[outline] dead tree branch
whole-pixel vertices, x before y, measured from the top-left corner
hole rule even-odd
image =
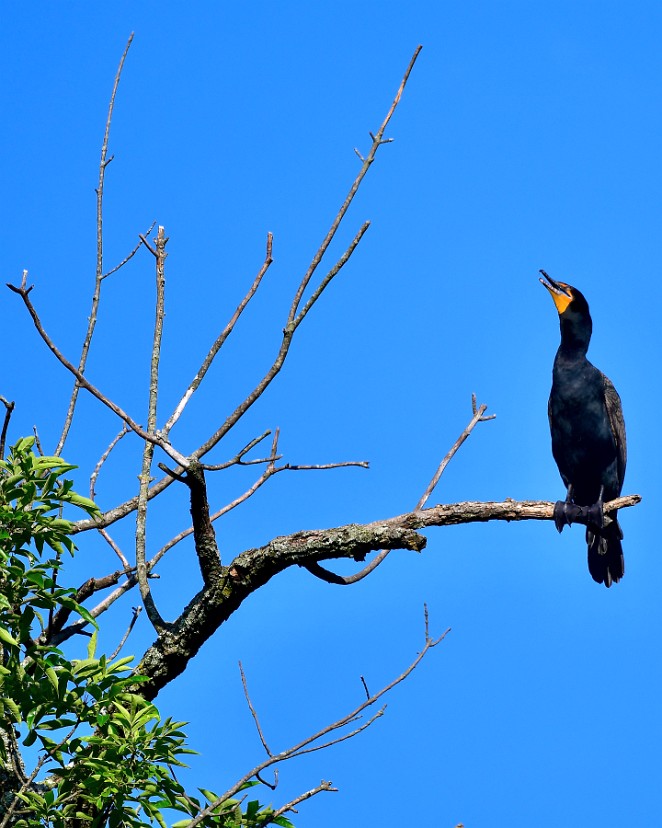
[[[260,724],[258,716],[249,694],[246,677],[241,661],[239,661],[239,667],[245,698],[257,729],[259,738],[266,753],[269,757],[273,757],[273,753],[268,746]]]
[[[110,99],[100,158],[98,186],[96,190],[97,202],[96,206],[97,242],[95,284],[91,310],[88,320],[88,325],[82,348],[78,366],[78,370],[82,375],[85,370],[89,351],[97,320],[100,298],[101,284],[103,278],[103,203],[105,171],[112,158],[107,158],[108,145],[115,100],[125,60],[135,35],[131,32],[117,70]],[[76,378],[61,435],[55,451],[55,455],[60,455],[62,451],[72,423],[79,390],[80,382]]]
[[[146,440],[143,452],[136,525],[136,571],[142,599],[148,617],[158,634],[164,627],[165,622],[156,608],[147,578],[146,551],[147,494],[149,487],[154,448],[154,442]],[[159,377],[159,367],[165,308],[165,262],[167,255],[165,248],[168,240],[163,227],[159,225],[156,242],[156,303],[152,351],[151,355],[147,431],[150,436],[156,433]]]
[[[262,395],[281,370],[289,352],[295,331],[321,295],[332,279],[349,259],[370,224],[366,222],[341,258],[324,278],[308,302],[298,315],[294,316],[299,301],[295,296],[286,325],[283,331],[283,338],[276,358],[262,379],[244,400],[240,403],[216,432],[191,455],[198,459],[210,451],[234,426],[246,413],[250,408]],[[302,284],[310,278],[307,273],[297,291],[298,296]]]
[[[443,641],[450,631],[449,629],[436,639],[430,638],[427,623],[427,608],[425,609],[426,631],[424,645],[420,652],[402,673],[374,694],[368,697],[352,711],[287,749],[277,754],[270,754],[268,758],[251,770],[235,783],[232,787],[216,800],[203,809],[188,823],[187,828],[195,828],[208,816],[212,814],[222,804],[236,795],[245,783],[257,777],[266,769],[278,763],[286,761],[317,750],[325,749],[353,737],[364,730],[384,713],[385,705],[381,708],[365,722],[350,732],[335,736],[326,742],[320,742],[324,737],[335,733],[360,720],[364,711],[375,705],[379,700],[407,678],[416,668],[429,651]],[[319,787],[284,807],[288,809],[298,802],[323,790],[332,790],[331,783],[323,783]]]
[[[383,135],[399,103],[413,67],[422,47],[418,46],[414,52],[394,99],[376,135],[372,135],[372,146],[348,192],[325,237],[314,255],[308,268],[295,291],[278,352],[270,368],[249,394],[234,410],[214,433],[192,453],[191,458],[200,460],[228,433],[265,391],[281,370],[289,351],[296,330],[333,279],[348,261],[369,226],[368,222],[364,223],[345,252],[321,281],[304,306],[300,307],[305,291],[335,236],[375,157],[380,146],[389,141],[383,139]],[[175,452],[166,437],[199,383],[195,377],[162,432],[157,435],[149,435],[149,439],[162,447],[181,467],[174,471],[180,475],[188,465],[188,460]],[[254,293],[271,262],[271,237],[268,237],[265,261],[252,286],[225,329],[210,351],[201,368],[206,371],[213,358],[233,328],[239,316]],[[98,520],[84,520],[76,523],[74,532],[86,531],[93,528],[106,527],[136,510],[139,501],[137,497],[128,500],[107,512]],[[146,496],[149,501],[170,486],[175,478],[167,475],[148,488]],[[123,412],[113,409],[142,439],[147,439],[145,432]],[[94,389],[95,395],[107,405],[107,400]],[[28,304],[27,294],[22,297]]]
[[[159,690],[183,671],[202,645],[242,604],[247,597],[278,574],[291,566],[309,567],[311,563],[335,559],[363,560],[369,552],[384,549],[406,549],[419,552],[426,547],[427,539],[417,531],[432,527],[491,521],[553,520],[554,503],[541,501],[521,501],[507,500],[502,502],[466,502],[441,505],[366,524],[352,524],[331,529],[305,531],[274,539],[265,546],[241,552],[223,571],[221,579],[211,587],[204,587],[189,603],[183,612],[145,653],[139,670],[151,680],[140,687],[140,692],[150,699],[154,698]],[[639,495],[629,495],[604,504],[605,514],[637,504],[641,499]]]
[[[476,395],[472,393],[472,409],[473,417],[467,426],[443,459],[414,510],[419,510],[423,508],[437,485],[446,467],[477,424],[489,420],[494,419],[496,415],[483,416],[488,406],[484,404],[477,408]],[[366,577],[380,565],[388,555],[391,550],[381,550],[371,562],[359,572],[349,576],[341,576],[321,566],[315,562],[306,567],[310,573],[327,582],[339,585],[348,585],[356,583]]]
[[[288,323],[293,323],[297,315],[298,309],[305,290],[333,239],[363,180],[374,160],[379,147],[384,143],[383,138],[384,133],[400,101],[406,85],[422,47],[418,45],[406,70],[397,92],[389,110],[376,135],[370,133],[373,140],[371,148],[367,156],[363,161],[361,168],[352,185],[325,238],[314,256],[308,269],[295,295],[291,308]],[[305,314],[299,314],[302,319]],[[367,229],[364,224],[363,232]]]
[[[370,551],[400,549],[420,551],[426,547],[427,539],[418,533],[417,529],[490,521],[553,520],[554,503],[545,501],[464,502],[440,505],[368,524],[353,524],[326,530],[303,531],[293,535],[276,538],[263,547],[240,553],[229,566],[221,568],[221,579],[211,588],[205,588],[194,597],[180,617],[171,625],[169,633],[150,647],[143,658],[141,671],[153,679],[144,689],[147,698],[154,698],[159,690],[185,670],[188,662],[221,625],[241,606],[245,598],[280,572],[291,566],[300,566],[308,570],[319,569],[325,573],[323,580],[344,584],[343,578],[319,566],[320,561],[338,559],[363,560]],[[96,619],[137,583],[135,576],[129,575],[126,581],[89,612]],[[604,505],[604,514],[637,505],[642,496],[635,494],[621,497]],[[61,632],[55,643],[65,640],[85,626],[86,622],[79,620]],[[147,564],[149,573],[166,550],[168,545]]]
[[[479,408],[477,405],[476,395],[472,393],[472,411],[473,415],[472,419],[443,459],[429,484],[416,507],[416,510],[423,509],[425,505],[438,484],[443,473],[446,468],[459,449],[469,436],[478,423],[495,419],[495,414],[484,416],[488,406],[483,403]]]

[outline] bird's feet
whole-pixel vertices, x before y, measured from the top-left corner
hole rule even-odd
[[[574,504],[568,500],[563,501],[556,501],[553,514],[555,525],[559,533],[563,530],[564,526],[572,524],[576,519],[582,515],[582,508]]]
[[[586,526],[592,532],[597,535],[601,535],[605,525],[602,501],[600,501],[590,506],[579,506],[567,500],[565,501],[558,501],[555,503],[553,515],[556,528],[561,533],[564,527],[578,521]]]
[[[589,530],[593,531],[599,535],[604,527],[605,523],[604,519],[603,504],[601,499],[598,502],[586,508],[587,526]]]

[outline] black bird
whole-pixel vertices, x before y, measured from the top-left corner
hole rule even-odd
[[[548,408],[553,455],[567,490],[566,500],[557,502],[553,515],[559,532],[581,514],[587,518],[588,569],[594,580],[608,587],[624,576],[624,561],[621,542],[623,535],[614,512],[605,521],[602,508],[603,502],[619,497],[623,484],[626,462],[626,445],[625,428],[620,398],[610,380],[586,358],[592,331],[592,322],[587,301],[579,290],[562,282],[556,282],[541,269],[541,282],[551,294],[560,318],[561,342],[554,361],[552,386]]]

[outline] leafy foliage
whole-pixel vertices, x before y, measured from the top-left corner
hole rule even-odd
[[[142,678],[131,670],[132,656],[110,660],[97,654],[96,620],[75,600],[76,590],[58,585],[65,552],[75,554],[70,521],[62,516],[65,507],[77,507],[93,517],[99,513],[93,501],[76,493],[64,475],[75,468],[59,458],[34,455],[34,438],[23,438],[13,446],[7,459],[0,461],[0,731],[0,765],[15,765],[17,753],[11,749],[19,739],[25,747],[35,746],[38,756],[35,768],[13,795],[4,820],[13,812],[13,825],[23,828],[66,828],[74,822],[97,828],[165,826],[164,810],[187,814],[187,819],[175,824],[179,828],[220,798],[209,791],[201,791],[203,800],[188,795],[172,771],[190,751],[180,722],[162,719],[156,707],[138,694]],[[216,805],[200,824],[225,828],[255,828],[272,823],[289,827],[291,822],[253,800],[243,810],[239,801],[229,798]],[[49,642],[49,628],[57,612],[75,613],[93,630],[85,658],[72,660]]]

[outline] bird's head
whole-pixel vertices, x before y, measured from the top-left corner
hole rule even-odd
[[[552,279],[544,270],[539,270],[542,275],[540,281],[549,292],[560,316],[563,316],[569,309],[573,314],[582,315],[588,315],[589,311],[588,304],[582,293],[576,288],[563,282],[558,282]]]
[[[540,270],[542,277],[540,281],[551,295],[559,315],[561,326],[562,341],[569,345],[581,345],[584,350],[588,348],[592,327],[592,322],[587,301],[582,293],[578,289],[563,282],[558,282],[552,279],[544,270]]]

